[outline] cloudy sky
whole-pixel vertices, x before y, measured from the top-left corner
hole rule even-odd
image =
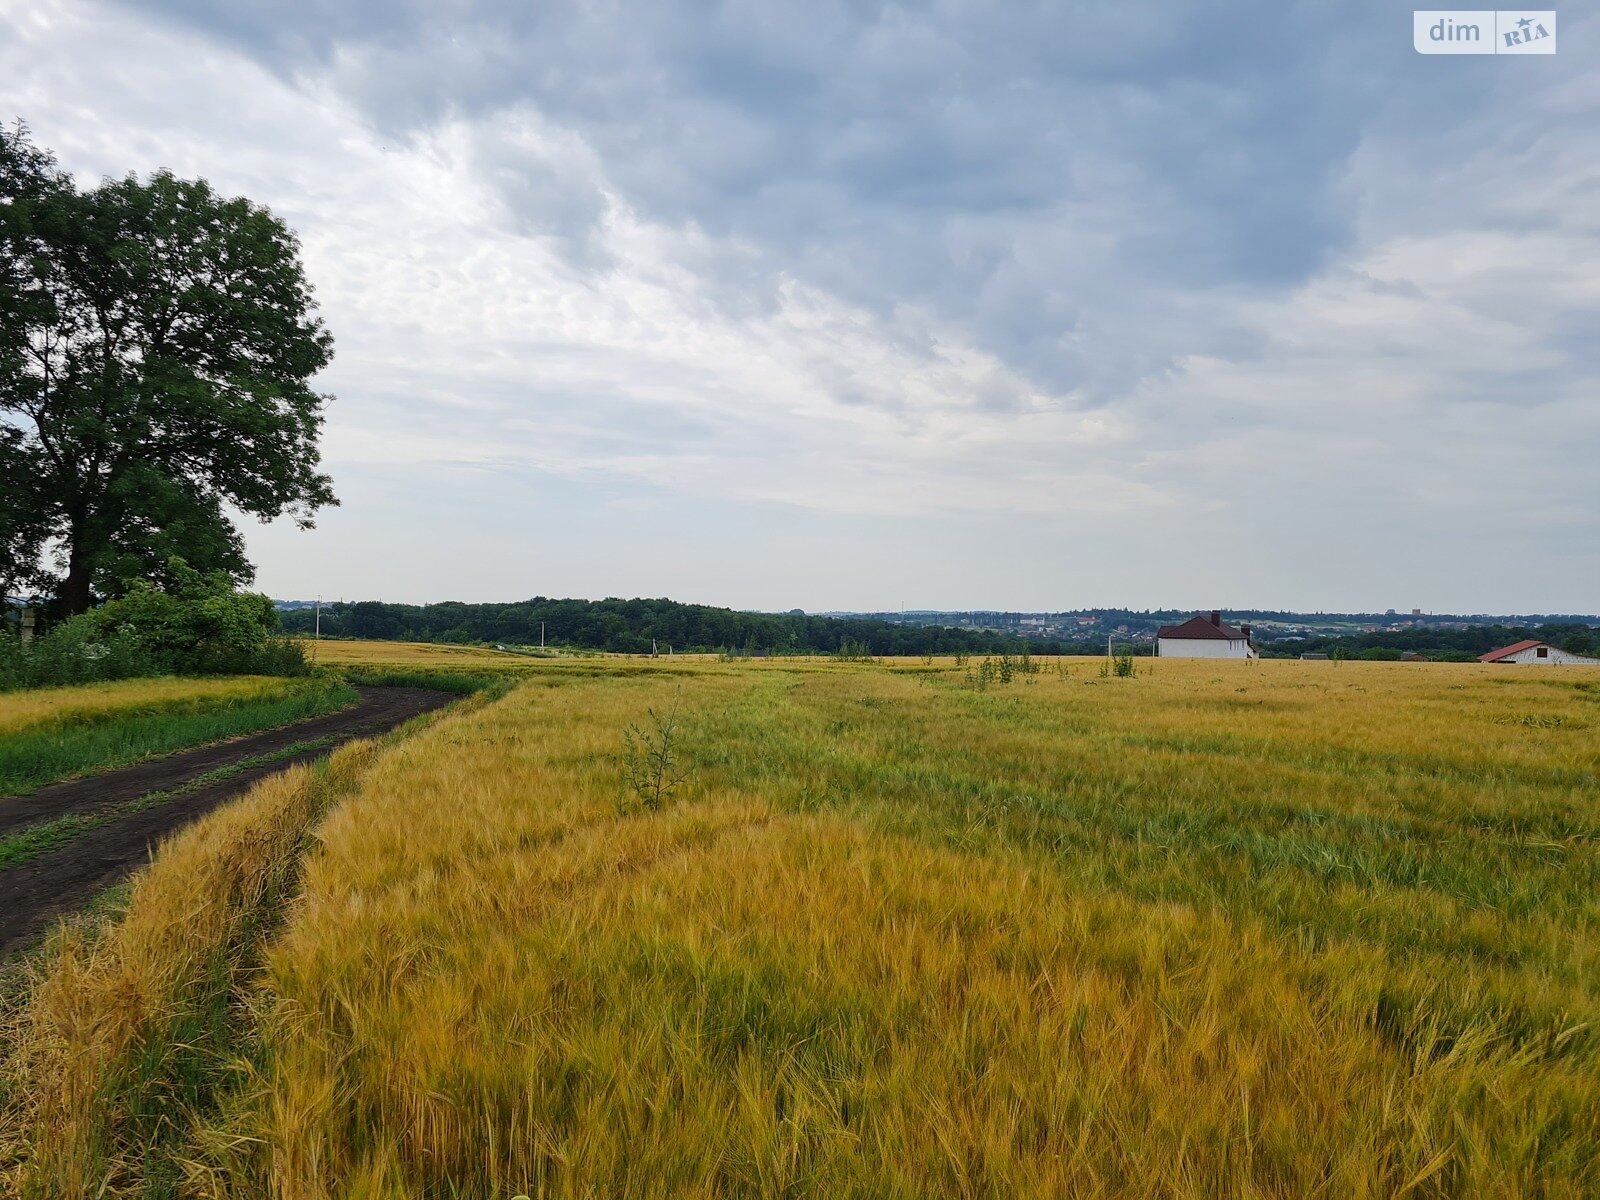
[[[80,179],[167,167],[267,203],[302,234],[306,266],[337,344],[324,453],[343,503],[312,531],[250,527],[260,586],[275,595],[412,600],[643,595],[761,608],[1062,608],[1100,604],[1536,612],[1600,610],[1600,17],[1562,9],[1555,57],[1417,56],[1410,7],[1360,0],[870,3],[379,0],[0,0],[0,117],[20,116]]]

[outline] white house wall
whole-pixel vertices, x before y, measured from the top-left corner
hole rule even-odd
[[[1522,664],[1547,665],[1600,665],[1600,659],[1574,654],[1555,647],[1548,647],[1548,657],[1537,657],[1537,647],[1531,647],[1498,661]]]
[[[1247,641],[1230,639],[1187,639],[1163,638],[1158,640],[1158,649],[1160,657],[1219,659],[1247,659],[1254,656]]]

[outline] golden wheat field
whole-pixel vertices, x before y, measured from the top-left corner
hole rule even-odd
[[[336,798],[295,818],[317,829],[293,891],[260,941],[197,932],[191,877],[219,911],[261,894],[193,861],[282,825],[283,793],[253,795],[169,847],[134,891],[125,927],[65,948],[13,1029],[12,1176],[35,1194],[317,1198],[486,1197],[1578,1197],[1600,1195],[1600,671],[1437,664],[1143,661],[1133,678],[1102,677],[1093,661],[1046,662],[980,689],[957,663],[616,662],[533,663],[504,695],[482,697],[343,767]],[[625,753],[658,750],[666,720],[683,781],[660,797],[630,785]]]
[[[527,656],[482,647],[347,639],[299,639],[306,650],[308,659],[317,665],[335,668],[356,666],[373,667],[424,667],[432,669],[468,668],[477,670],[492,667],[511,669],[536,661]]]
[[[111,720],[135,714],[269,697],[292,690],[291,680],[261,676],[214,678],[145,678],[105,683],[0,693],[0,736],[46,725],[64,725]]]

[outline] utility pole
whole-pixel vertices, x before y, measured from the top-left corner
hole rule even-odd
[[[320,641],[320,610],[321,598],[319,593],[316,601],[314,625],[314,640],[313,661],[317,661],[317,653]]]
[[[545,646],[545,622],[541,621],[540,647],[542,650]]]

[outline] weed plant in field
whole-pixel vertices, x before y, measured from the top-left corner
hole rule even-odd
[[[842,641],[834,656],[837,661],[847,663],[872,663],[876,661],[868,643],[846,639]]]
[[[681,691],[666,711],[647,710],[647,724],[629,724],[623,731],[624,750],[619,761],[623,794],[618,811],[625,814],[635,811],[656,812],[669,802],[680,787],[692,777],[693,763],[679,741]]]
[[[1099,671],[1100,677],[1132,678],[1136,673],[1133,655],[1129,652],[1121,652],[1110,654],[1106,660],[1101,663]]]
[[[998,657],[986,656],[975,671],[967,667],[961,677],[964,687],[982,692],[995,685],[1008,685],[1019,679],[1031,681],[1032,677],[1041,673],[1042,669],[1025,646],[1023,652],[1017,656],[1005,654]]]

